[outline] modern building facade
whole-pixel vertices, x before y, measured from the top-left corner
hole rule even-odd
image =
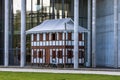
[[[86,56],[84,65],[88,67],[95,67],[99,66],[104,67],[112,67],[116,68],[120,67],[120,62],[119,41],[119,5],[120,1],[118,0],[25,0],[18,0],[22,2],[18,3],[20,4],[16,3],[16,0],[13,0],[13,4],[15,6],[10,5],[12,1],[8,0],[1,0],[0,11],[0,29],[1,35],[0,33],[1,40],[0,38],[1,42],[0,49],[1,47],[0,61],[2,65],[4,63],[5,66],[8,66],[8,64],[13,64],[16,62],[9,62],[11,61],[15,61],[20,54],[21,58],[20,60],[20,57],[17,63],[19,63],[22,68],[25,64],[25,55],[30,55],[29,52],[24,50],[30,49],[29,44],[30,40],[30,36],[25,37],[25,31],[39,24],[45,20],[50,19],[73,18],[75,25],[73,26],[76,26],[74,30],[77,33],[73,35],[79,36],[76,34],[78,33],[77,26],[79,25],[84,27],[88,29],[90,31],[86,34],[85,39],[86,42],[85,47],[86,45],[85,52],[85,56]],[[78,53],[78,45],[76,44],[78,41],[77,37],[74,37],[75,43],[74,48],[74,53]],[[74,59],[74,68],[78,68],[78,61],[77,57],[75,61]],[[17,6],[19,6],[18,9],[17,9],[15,4],[14,3],[18,4]],[[79,55],[74,55],[75,58]],[[26,47],[25,43],[26,44],[28,45]],[[2,16],[6,16],[5,18]],[[10,25],[14,24],[13,25],[13,26]],[[27,47],[27,49],[24,48]],[[23,4],[20,6],[19,5]],[[13,16],[11,15],[14,14]]]

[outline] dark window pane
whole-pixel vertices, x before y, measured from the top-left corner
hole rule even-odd
[[[39,58],[43,58],[43,51],[39,51],[39,55],[38,56]]]
[[[32,40],[37,41],[37,34],[32,35],[35,37],[33,37],[34,39]]]
[[[46,40],[49,41],[49,33],[47,33],[46,36]]]
[[[52,51],[52,58],[56,58],[56,51]]]
[[[40,34],[40,41],[43,41],[43,34]]]
[[[37,58],[37,51],[34,51],[33,54],[33,58]]]
[[[73,56],[73,51],[69,50],[68,51],[67,56],[68,58],[72,58]]]
[[[56,34],[54,33],[52,33],[52,40],[56,40]]]
[[[62,40],[62,33],[59,33],[59,40]]]
[[[58,51],[58,58],[62,58],[63,57],[62,52],[63,51]]]
[[[84,51],[79,51],[79,56],[78,54],[79,58],[84,58],[85,56]]]
[[[79,33],[79,41],[82,41],[82,33]]]
[[[68,33],[68,40],[72,40],[72,33]]]

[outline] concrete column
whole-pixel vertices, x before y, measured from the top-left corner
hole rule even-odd
[[[3,39],[5,39],[4,46],[5,47],[4,52],[5,53],[4,58],[4,66],[7,67],[9,63],[9,0],[5,0],[5,32],[4,30],[5,34],[5,38]]]
[[[92,67],[96,67],[96,0],[92,0]]]
[[[88,39],[87,44],[87,59],[86,66],[89,67],[90,67],[91,61],[91,0],[88,0],[88,30],[89,30],[88,34],[88,38],[87,41]]]
[[[79,19],[79,0],[74,0],[74,69],[77,69],[78,67],[78,49],[79,51],[78,45],[79,47],[78,40],[78,33]]]
[[[118,68],[118,0],[114,0],[114,67],[117,68]]]
[[[25,34],[26,26],[26,0],[21,0],[21,61],[20,66],[23,67],[25,66],[26,58],[25,60],[26,56],[25,54],[26,52],[26,32]]]

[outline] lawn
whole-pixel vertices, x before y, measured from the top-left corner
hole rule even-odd
[[[120,80],[120,76],[113,76],[99,75],[94,75],[80,74],[60,74],[46,73],[26,73],[12,72],[0,72],[0,80]]]

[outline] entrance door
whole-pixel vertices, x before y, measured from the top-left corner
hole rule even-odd
[[[50,51],[51,50],[47,49],[45,51],[45,63],[48,64],[50,63]]]

